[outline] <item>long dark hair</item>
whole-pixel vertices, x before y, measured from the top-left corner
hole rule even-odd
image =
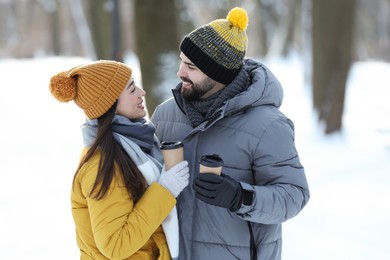
[[[105,196],[114,177],[115,173],[114,165],[116,164],[125,185],[130,195],[134,201],[138,201],[146,189],[146,181],[142,174],[133,161],[124,150],[120,144],[118,144],[114,138],[111,124],[115,114],[117,103],[116,101],[114,104],[105,114],[98,118],[97,136],[95,141],[80,162],[73,179],[73,185],[79,171],[85,163],[87,163],[96,152],[100,152],[101,156],[100,158],[97,176],[89,196],[97,200],[100,200]]]

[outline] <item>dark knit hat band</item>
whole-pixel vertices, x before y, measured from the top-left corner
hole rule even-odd
[[[223,84],[229,84],[236,77],[240,70],[241,69],[231,69],[227,68],[216,62],[216,61],[206,54],[196,45],[188,38],[190,37],[185,37],[181,43],[180,49],[187,57],[193,63],[205,74],[214,80]]]

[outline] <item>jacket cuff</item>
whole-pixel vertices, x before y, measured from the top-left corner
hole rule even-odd
[[[252,194],[252,200],[250,204],[246,205],[242,199],[241,206],[237,212],[236,210],[236,214],[243,216],[245,216],[249,214],[247,213],[253,210],[253,206],[255,203],[255,198],[256,198],[255,194],[255,190],[253,186],[247,183],[241,182],[239,182],[243,191],[244,192],[248,194]]]

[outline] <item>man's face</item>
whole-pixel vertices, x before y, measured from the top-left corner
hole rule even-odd
[[[182,53],[180,55],[181,61],[179,69],[176,75],[182,80],[182,84],[181,93],[183,98],[189,101],[196,100],[204,99],[215,93],[224,86],[213,80],[206,75],[197,67]]]

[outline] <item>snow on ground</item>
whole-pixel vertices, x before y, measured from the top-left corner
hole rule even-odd
[[[387,200],[390,196],[390,104],[389,100],[390,64],[377,62],[354,63],[349,77],[345,107],[344,128],[341,133],[328,136],[323,135],[311,109],[310,93],[304,83],[302,63],[297,59],[271,60],[266,63],[282,83],[285,93],[285,99],[281,110],[295,122],[297,147],[304,165],[311,190],[311,199],[299,216],[286,222],[283,227],[283,260],[342,259],[390,259],[390,204]],[[0,189],[0,259],[79,259],[70,207],[69,195],[73,175],[76,168],[81,147],[80,126],[84,119],[83,112],[72,103],[61,104],[53,98],[48,89],[49,78],[55,73],[70,68],[88,60],[81,58],[51,57],[47,58],[20,60],[0,60],[0,67],[2,82],[0,100],[1,119],[0,124],[0,174],[3,185]]]

